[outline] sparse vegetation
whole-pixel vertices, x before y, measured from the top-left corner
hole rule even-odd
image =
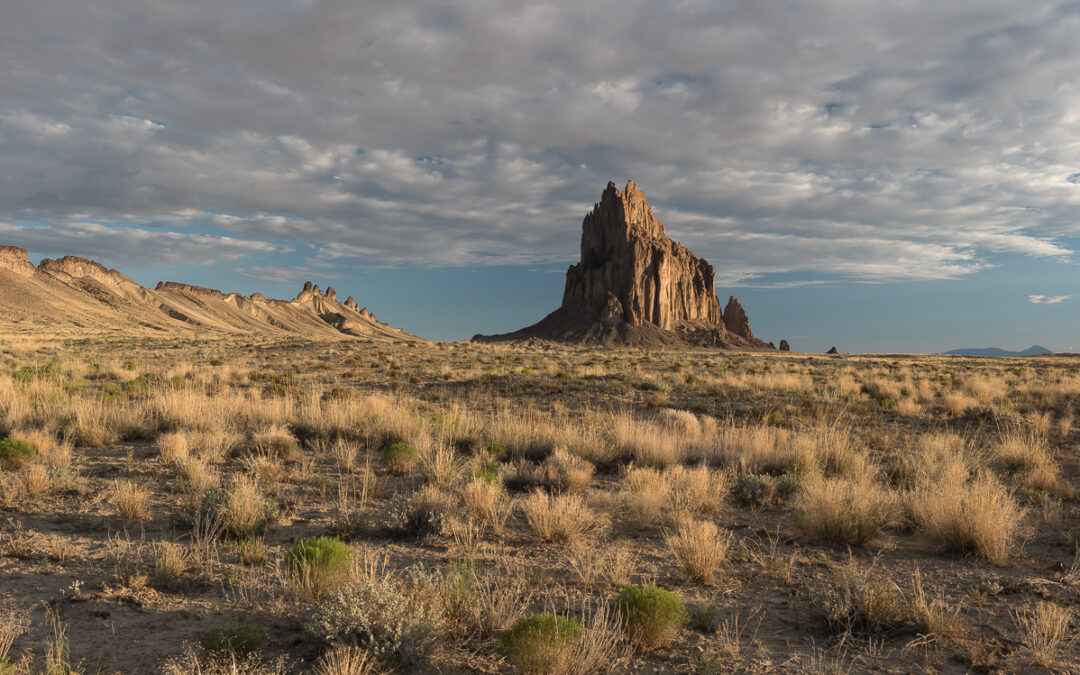
[[[1074,412],[1080,390],[1080,360],[1068,356],[1010,361],[929,357],[841,357],[565,347],[251,340],[155,340],[87,343],[17,340],[0,345],[0,439],[13,439],[0,459],[0,563],[7,573],[0,604],[0,674],[36,672],[48,666],[126,671],[279,673],[302,667],[330,673],[530,670],[573,674],[636,671],[726,672],[739,664],[786,663],[794,670],[848,672],[952,668],[1022,673],[1035,667],[1061,670],[1078,659],[1074,616],[1079,471]],[[523,619],[581,622],[573,640],[503,652],[503,635]],[[46,618],[42,602],[56,607],[63,622]],[[139,657],[126,648],[133,634],[142,640]],[[243,640],[247,627],[266,639]]]

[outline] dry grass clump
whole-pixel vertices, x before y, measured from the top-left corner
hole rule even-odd
[[[888,471],[890,479],[894,485],[907,489],[912,489],[941,481],[964,482],[975,467],[976,462],[967,447],[963,438],[954,434],[925,434],[919,436],[914,449],[904,449],[894,461]]]
[[[946,410],[954,417],[961,417],[969,409],[978,405],[978,400],[960,392],[952,392],[944,396],[943,403]]]
[[[893,522],[896,500],[892,493],[868,476],[856,478],[812,476],[804,480],[797,495],[795,505],[797,524],[804,533],[813,538],[836,544],[862,546],[876,538],[882,530]]]
[[[41,464],[34,463],[28,466],[22,471],[20,476],[24,492],[29,496],[39,495],[48,491],[50,487],[51,483],[47,467]]]
[[[910,617],[917,630],[925,639],[940,642],[950,642],[962,638],[967,632],[967,624],[960,615],[961,609],[960,604],[950,609],[943,593],[939,591],[936,596],[929,595],[924,588],[921,571],[916,567],[912,583],[912,592],[907,604]]]
[[[1046,668],[1053,668],[1063,645],[1070,638],[1070,627],[1073,613],[1070,609],[1051,602],[1039,601],[1034,607],[1014,612],[1013,617],[1014,624],[1021,637],[1021,641],[1030,654],[1033,663]]]
[[[176,581],[182,575],[189,565],[190,555],[186,547],[175,542],[161,541],[154,544],[153,551],[153,580],[158,583],[170,583]]]
[[[540,466],[537,475],[538,481],[563,491],[580,492],[590,485],[595,469],[592,463],[571,453],[564,448],[559,448],[546,460]]]
[[[664,472],[664,480],[669,488],[669,500],[672,510],[676,515],[713,513],[719,510],[723,503],[724,497],[729,491],[733,480],[733,474],[728,470],[715,470],[704,463],[692,468],[679,465],[669,467]]]
[[[540,540],[546,542],[569,546],[575,546],[584,542],[588,537],[596,535],[606,527],[605,519],[590,509],[579,495],[573,494],[550,495],[541,490],[535,490],[522,503],[522,509],[528,525]]]
[[[257,481],[249,476],[237,476],[227,491],[222,511],[226,531],[235,538],[242,539],[252,536],[257,530],[267,522],[269,506]]]
[[[172,432],[161,435],[158,439],[157,445],[160,456],[165,464],[172,464],[187,458],[190,451],[188,436],[187,432]]]
[[[613,422],[613,432],[619,447],[619,454],[624,458],[645,466],[663,468],[682,461],[685,451],[683,440],[668,427],[637,420],[629,413],[623,413],[616,416]]]
[[[1004,563],[1018,545],[1019,530],[1024,512],[1011,497],[1007,489],[991,475],[981,474],[968,481],[959,480],[955,477],[943,476],[940,480],[915,489],[908,495],[909,509],[918,531],[948,551],[976,553],[990,561],[999,564]]]
[[[496,536],[500,536],[504,533],[506,523],[512,512],[513,506],[502,483],[498,481],[489,481],[477,478],[470,481],[463,486],[461,493],[465,508],[474,519],[491,529]]]
[[[1004,433],[998,443],[993,449],[990,462],[995,470],[1006,476],[1015,476],[1023,487],[1047,492],[1070,500],[1074,495],[1074,490],[1060,478],[1060,468],[1051,453],[1045,434],[1033,429],[1011,428]]]
[[[653,468],[643,468],[631,466],[625,470],[620,488],[621,516],[626,524],[639,530],[650,529],[659,526],[664,518],[666,510],[670,503],[671,486],[663,473]]]
[[[373,675],[377,672],[375,662],[368,651],[355,646],[346,645],[332,649],[323,654],[315,666],[315,675]]]
[[[9,652],[15,640],[30,628],[30,618],[28,613],[5,599],[0,602],[0,672],[7,672]]]
[[[116,509],[120,518],[126,520],[141,520],[147,517],[149,505],[150,493],[147,488],[130,480],[118,480],[113,481],[110,491],[110,501]]]
[[[204,460],[192,457],[188,457],[178,462],[176,466],[182,489],[187,492],[200,495],[220,485],[220,477],[215,469]]]
[[[726,561],[733,537],[730,532],[721,532],[713,521],[702,520],[684,520],[665,536],[665,544],[690,581],[706,585],[712,584],[722,564]]]
[[[853,556],[845,563],[831,570],[830,582],[816,597],[817,609],[831,629],[838,633],[845,634],[868,631],[878,631],[899,625],[905,618],[906,610],[902,592],[898,586],[875,565],[863,566]]]
[[[444,520],[458,510],[458,501],[455,495],[435,484],[427,484],[415,493],[398,501],[392,508],[391,527],[399,531],[419,536],[440,531]]]

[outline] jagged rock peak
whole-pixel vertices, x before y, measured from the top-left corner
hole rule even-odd
[[[28,252],[20,247],[0,245],[0,269],[11,271],[23,276],[31,275],[37,270],[29,260]]]
[[[741,337],[752,340],[754,336],[746,313],[740,302],[733,296],[729,296],[729,300],[723,312],[723,318],[726,328],[733,333]]]
[[[336,290],[331,286],[326,288],[325,294],[325,298],[331,301],[336,301],[337,297]]]
[[[630,180],[622,193],[610,181],[600,200],[582,222],[581,261],[568,270],[562,308],[572,315],[610,325],[625,323],[635,326],[650,324],[667,331],[689,323],[719,327],[722,317],[715,291],[715,272],[709,263],[696,257],[685,247],[667,238],[664,226],[654,217],[643,192]]]
[[[312,291],[314,287],[313,283],[309,280],[310,281],[306,281],[303,287],[302,292],[307,292]]]
[[[790,351],[790,345],[786,339],[781,339],[779,345],[779,351]]]
[[[75,256],[65,256],[58,259],[43,259],[37,267],[38,271],[55,277],[90,278],[108,284],[127,282],[134,284],[133,281],[115,269],[109,269],[95,261]]]
[[[347,307],[354,310],[359,310],[359,306],[351,295],[345,300],[344,305]]]

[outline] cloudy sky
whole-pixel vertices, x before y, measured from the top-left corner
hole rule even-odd
[[[306,278],[354,296],[383,319],[431,339],[454,339],[519,328],[559,305],[566,266],[577,258],[581,219],[609,181],[637,180],[670,234],[716,266],[720,296],[740,296],[759,335],[809,350],[934,351],[967,346],[1080,348],[1080,297],[1075,254],[1080,238],[1080,2],[823,0],[807,2],[633,0],[547,3],[486,0],[5,0],[0,30],[0,242],[26,247],[34,258],[72,254],[98,259],[147,284],[165,278],[241,291],[291,297]]]

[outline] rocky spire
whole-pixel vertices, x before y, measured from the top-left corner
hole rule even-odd
[[[728,330],[736,335],[751,340],[755,339],[749,321],[745,311],[741,304],[734,296],[729,296],[729,300],[723,312],[723,316],[724,324]]]
[[[721,312],[714,288],[715,272],[709,263],[696,257],[686,248],[668,238],[664,227],[652,214],[643,192],[630,180],[622,193],[609,182],[600,201],[582,222],[581,261],[568,270],[562,308],[573,315],[588,317],[610,325],[624,322],[634,326],[650,324],[669,331],[687,322],[718,326],[721,321]]]

